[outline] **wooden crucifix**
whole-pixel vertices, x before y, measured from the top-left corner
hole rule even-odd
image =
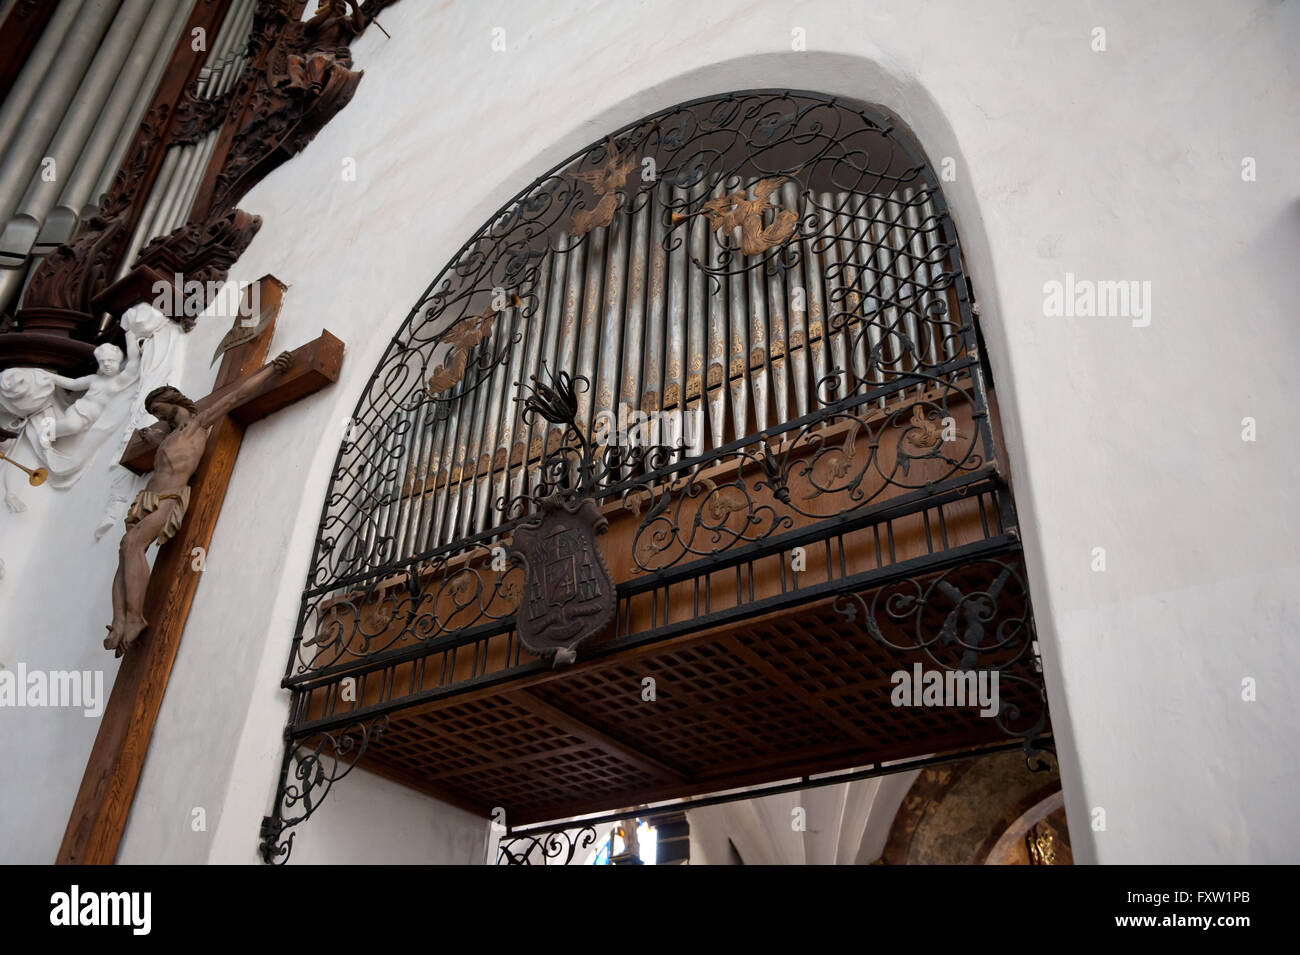
[[[194,569],[194,555],[207,552],[246,426],[336,381],[343,360],[343,343],[328,333],[264,366],[285,286],[269,275],[258,282],[265,324],[255,337],[226,351],[212,393],[196,402],[196,412],[204,423],[218,411],[225,412],[212,421],[202,453],[189,484],[182,522],[161,545],[148,581],[142,610],[147,626],[137,645],[127,649],[107,703],[57,859],[59,864],[110,864],[114,861],[154,726],[201,573]],[[120,463],[139,474],[153,470],[155,451],[172,430],[154,427],[136,431]],[[169,510],[155,521],[166,521]]]

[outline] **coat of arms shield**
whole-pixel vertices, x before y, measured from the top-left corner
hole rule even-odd
[[[607,529],[608,522],[591,499],[569,502],[557,496],[541,501],[539,516],[514,530],[511,559],[523,566],[525,573],[523,593],[516,616],[516,627],[524,646],[537,655],[556,654],[555,665],[574,661],[578,645],[603,631],[614,615],[616,588],[594,540]]]

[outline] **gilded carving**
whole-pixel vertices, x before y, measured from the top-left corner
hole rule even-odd
[[[636,156],[621,158],[616,141],[610,139],[606,149],[608,157],[602,169],[569,174],[576,180],[587,184],[599,199],[592,209],[580,209],[574,212],[570,233],[574,236],[581,236],[595,228],[609,226],[612,222],[617,206],[618,192],[624,189],[628,174],[636,165]]]
[[[694,215],[703,214],[719,235],[720,242],[730,238],[736,228],[741,231],[741,252],[745,255],[760,255],[786,242],[793,234],[798,221],[797,213],[781,208],[771,201],[771,196],[780,186],[785,177],[758,180],[752,187],[753,199],[742,190],[708,200],[696,214],[674,214],[673,223],[678,223]],[[764,215],[771,210],[777,212],[772,222],[764,226]]]

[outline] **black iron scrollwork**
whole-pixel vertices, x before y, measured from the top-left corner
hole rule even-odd
[[[259,850],[263,861],[269,864],[285,864],[290,856],[295,834],[287,831],[311,816],[330,792],[334,784],[349,774],[371,745],[389,724],[385,716],[364,722],[358,722],[338,730],[320,733],[288,744],[273,814],[263,818]]]
[[[526,865],[571,865],[579,853],[590,849],[596,843],[598,835],[594,827],[588,826],[574,829],[566,829],[532,835],[502,838],[498,845],[497,865],[517,866]]]
[[[540,417],[559,430],[552,432],[553,443],[549,445],[539,467],[539,478],[527,494],[498,502],[497,508],[511,517],[518,517],[538,507],[542,501],[556,496],[569,500],[597,497],[600,489],[617,484],[628,476],[665,467],[683,453],[681,446],[658,444],[644,445],[598,444],[586,434],[578,418],[578,395],[589,389],[590,381],[586,376],[560,371],[548,374],[543,367],[544,377],[535,377],[526,387],[531,393],[524,398],[523,420],[528,424]]]
[[[979,671],[997,672],[999,698],[995,721],[1001,732],[1024,741],[1025,753],[1031,769],[1046,769],[1040,753],[1051,750],[1039,744],[1047,726],[1047,701],[1036,651],[1036,638],[1028,590],[1019,560],[984,558],[944,572],[899,580],[867,593],[844,593],[837,595],[832,606],[849,623],[862,628],[878,643],[901,653],[920,654],[939,670],[973,675]]]
[[[975,343],[970,322],[951,305],[962,291],[955,241],[938,184],[921,156],[879,116],[812,93],[758,91],[717,96],[677,106],[625,127],[565,160],[521,192],[471,238],[411,311],[365,389],[340,452],[322,521],[307,590],[317,592],[394,566],[445,545],[448,538],[404,533],[408,524],[391,513],[420,508],[420,493],[433,496],[472,482],[493,484],[463,495],[489,504],[499,527],[525,514],[529,502],[569,484],[609,493],[615,485],[682,461],[676,450],[600,443],[584,449],[562,422],[543,434],[542,446],[522,448],[523,458],[547,457],[542,488],[494,478],[499,469],[519,468],[516,450],[487,448],[473,461],[474,421],[491,410],[498,381],[507,387],[512,350],[525,335],[540,336],[546,307],[546,265],[554,256],[579,257],[600,238],[586,218],[626,220],[649,208],[661,224],[664,255],[682,254],[714,294],[749,278],[805,285],[821,304],[808,303],[807,326],[786,334],[773,315],[771,344],[753,342],[747,374],[761,376],[760,363],[790,360],[797,349],[819,356],[812,386],[823,408],[856,396],[914,388],[949,393],[957,382],[953,367]],[[564,364],[542,388],[601,403],[583,366]],[[716,253],[701,257],[690,240],[691,228],[706,218]],[[442,447],[425,447],[430,421],[459,436]],[[459,523],[449,514],[437,514],[442,528]],[[582,420],[578,434],[591,441],[590,421]],[[868,198],[876,193],[896,197],[882,204]],[[801,472],[815,485],[818,473]],[[666,390],[659,407],[672,404]]]

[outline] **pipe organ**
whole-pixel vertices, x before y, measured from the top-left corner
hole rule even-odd
[[[61,0],[0,108],[0,313],[14,308],[28,274],[43,255],[70,239],[82,221],[94,214],[120,165],[189,16],[191,4],[183,0]]]
[[[211,129],[193,143],[175,143],[169,146],[125,255],[119,268],[118,277],[126,274],[139,251],[154,237],[167,235],[187,222],[202,180],[214,152],[221,129]],[[233,90],[243,71],[247,57],[247,45],[257,4],[256,0],[233,0],[212,43],[209,55],[197,78],[194,93],[197,99],[211,103],[219,101]]]
[[[775,193],[780,208],[797,213],[801,229],[776,258],[736,257],[737,235],[723,236],[698,210],[705,199],[723,197],[723,183],[706,192],[661,185],[641,192],[635,208],[577,240],[566,234],[530,264],[513,303],[491,313],[491,332],[466,350],[463,378],[436,394],[417,383],[404,401],[396,402],[372,437],[379,442],[358,475],[360,507],[346,523],[360,528],[353,573],[363,573],[399,555],[416,555],[489,532],[509,520],[542,479],[542,460],[560,442],[560,427],[523,419],[528,382],[562,368],[581,378],[577,422],[600,445],[662,446],[685,460],[749,439],[866,390],[884,390],[872,403],[881,410],[928,387],[907,377],[941,367],[964,351],[948,259],[953,246],[935,212],[930,186],[898,183],[875,192],[819,191],[788,177]],[[465,346],[451,333],[420,364],[420,374]],[[752,191],[758,178],[727,184],[728,190]]]
[[[0,306],[0,368],[35,366],[79,376],[94,367],[94,346],[123,339],[118,319],[127,308],[151,300],[187,331],[257,232],[262,220],[236,205],[255,183],[302,148],[349,102],[360,81],[348,45],[391,0],[321,4],[306,18],[304,0],[60,0],[42,7],[18,3],[5,17],[0,53],[14,57],[0,73]],[[157,290],[159,282],[200,289],[203,294],[164,297]]]
[[[748,90],[675,106],[617,131],[537,179],[472,236],[415,305],[364,388],[337,457],[283,684],[293,695],[279,800],[265,827],[267,859],[279,858],[305,796],[288,782],[293,764],[314,765],[324,751],[442,799],[553,833],[569,817],[870,764],[1018,743],[1033,762],[1045,746],[1047,716],[1017,527],[954,225],[933,172],[915,144],[884,115],[812,93]],[[999,672],[1001,700],[989,720],[952,707],[919,714],[891,703],[891,673],[914,666]],[[647,674],[660,688],[656,703],[639,696]]]

